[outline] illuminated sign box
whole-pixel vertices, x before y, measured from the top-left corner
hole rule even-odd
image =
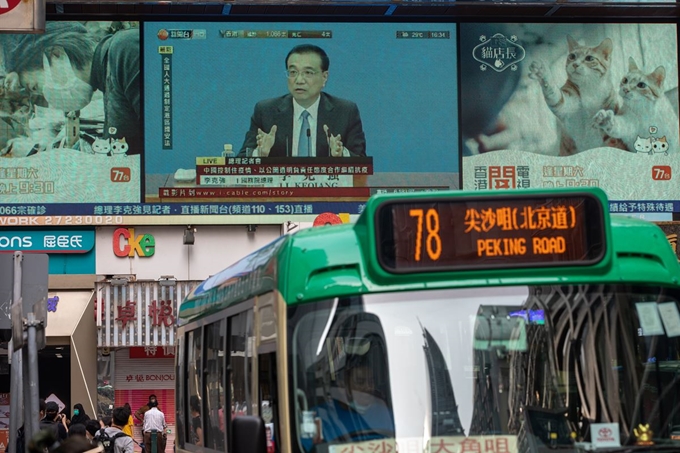
[[[386,201],[376,210],[376,230],[379,262],[386,271],[395,273],[523,267],[594,265],[605,256],[604,210],[600,200],[589,194],[577,193],[552,197],[528,196],[487,197],[481,196]]]

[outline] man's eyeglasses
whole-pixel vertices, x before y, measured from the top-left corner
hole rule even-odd
[[[287,70],[286,72],[286,76],[290,79],[295,79],[300,75],[305,79],[309,79],[313,77],[318,74],[319,74],[319,71],[306,70],[302,71],[292,70]]]

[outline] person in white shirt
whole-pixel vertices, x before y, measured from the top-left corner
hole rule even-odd
[[[165,450],[167,439],[165,429],[166,431],[167,425],[165,419],[164,413],[158,409],[158,405],[157,401],[152,401],[148,403],[150,409],[144,413],[143,432],[143,438],[145,450],[148,453],[163,453]],[[153,430],[157,431],[156,450],[152,450],[151,434]]]

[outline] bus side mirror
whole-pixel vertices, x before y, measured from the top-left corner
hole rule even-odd
[[[266,440],[265,425],[262,418],[255,416],[237,416],[232,421],[232,445],[233,451],[241,453],[266,453]]]

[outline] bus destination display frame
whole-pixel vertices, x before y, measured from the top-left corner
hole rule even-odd
[[[607,233],[603,203],[594,193],[585,192],[561,193],[523,193],[436,197],[381,201],[376,207],[374,221],[377,260],[381,268],[390,274],[405,274],[448,271],[551,267],[592,266],[601,262],[607,254]]]

